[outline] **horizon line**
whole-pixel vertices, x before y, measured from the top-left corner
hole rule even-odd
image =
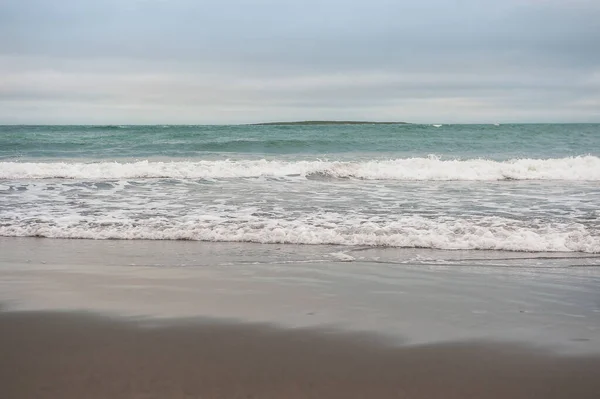
[[[258,126],[281,125],[338,125],[383,124],[391,125],[395,124],[400,125],[433,125],[437,124],[442,125],[502,125],[551,124],[571,125],[578,124],[600,124],[600,121],[594,122],[494,122],[445,122],[441,121],[429,122],[412,122],[390,121],[362,121],[358,120],[354,121],[350,120],[306,120],[302,121],[288,121],[266,122],[234,123],[0,123],[0,126],[86,126],[102,127],[137,126]]]

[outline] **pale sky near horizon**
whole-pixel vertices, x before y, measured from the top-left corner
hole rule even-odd
[[[324,119],[399,121],[428,123],[557,122],[600,122],[600,0],[477,0],[441,1],[343,0],[224,0],[220,1],[166,0],[0,0],[0,124],[162,124],[249,123],[266,121]]]

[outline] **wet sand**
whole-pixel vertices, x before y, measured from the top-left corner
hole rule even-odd
[[[518,345],[478,342],[449,343],[414,346],[395,346],[374,335],[343,333],[330,330],[306,329],[283,329],[257,324],[179,321],[163,322],[109,318],[70,312],[0,312],[0,397],[7,399],[41,398],[383,398],[600,398],[600,356],[566,356]]]
[[[532,254],[347,248],[354,261],[339,255],[340,247],[181,242],[63,240],[0,238],[0,399],[147,398],[600,398],[600,309],[598,257]]]
[[[0,237],[0,301],[8,310],[83,311],[124,317],[232,319],[242,323],[264,323],[290,328],[311,328],[334,327],[351,331],[367,331],[416,344],[480,340],[528,343],[574,354],[600,353],[600,258],[557,254],[531,254],[473,251],[452,251],[402,250],[379,248],[344,248],[356,260],[349,262],[339,255],[340,247],[170,241],[118,241],[64,240]]]

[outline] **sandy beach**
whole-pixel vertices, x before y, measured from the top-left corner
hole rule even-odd
[[[469,342],[404,347],[391,345],[375,336],[305,329],[284,330],[262,325],[185,322],[148,325],[141,322],[117,320],[75,313],[0,313],[0,364],[1,396],[6,399],[41,398],[390,398],[597,398],[600,391],[600,356],[563,356],[522,346],[493,343]]]
[[[344,254],[354,258],[351,262],[329,246],[270,246],[251,244],[177,242],[59,240],[3,237],[0,241],[0,397],[5,398],[449,398],[597,398],[600,393],[600,319],[596,257],[528,254],[378,249],[359,248]]]

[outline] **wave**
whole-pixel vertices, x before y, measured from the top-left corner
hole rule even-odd
[[[290,151],[296,151],[309,148],[318,147],[341,147],[341,145],[331,140],[318,140],[292,139],[269,139],[247,138],[234,138],[236,139],[216,140],[206,141],[194,143],[188,143],[188,147],[196,151],[227,152],[252,152],[256,151],[265,153],[269,152]]]
[[[82,127],[87,130],[111,130],[122,129],[126,129],[129,127],[126,125],[83,125]]]
[[[480,220],[466,219],[442,220],[413,216],[385,223],[375,223],[357,220],[348,221],[344,224],[298,220],[253,218],[247,219],[240,218],[232,219],[213,215],[193,220],[154,218],[143,220],[125,220],[118,218],[104,218],[100,220],[83,220],[73,223],[73,219],[53,220],[16,221],[0,224],[0,236],[18,236],[83,239],[160,240],[192,240],[197,241],[307,244],[445,249],[450,250],[498,250],[532,252],[575,252],[600,253],[600,236],[593,234],[591,230],[579,223],[559,224],[529,225],[497,217],[484,218]]]
[[[498,161],[483,159],[455,160],[443,160],[432,156],[424,158],[408,158],[388,160],[372,160],[349,162],[318,160],[308,161],[256,160],[183,161],[161,162],[149,161],[127,162],[100,162],[96,163],[64,162],[35,163],[31,162],[0,162],[0,179],[108,179],[153,178],[204,179],[264,177],[345,178],[372,180],[442,181],[447,180],[482,181],[507,180],[567,180],[600,181],[600,157],[584,156],[550,159],[516,159],[505,161]]]

